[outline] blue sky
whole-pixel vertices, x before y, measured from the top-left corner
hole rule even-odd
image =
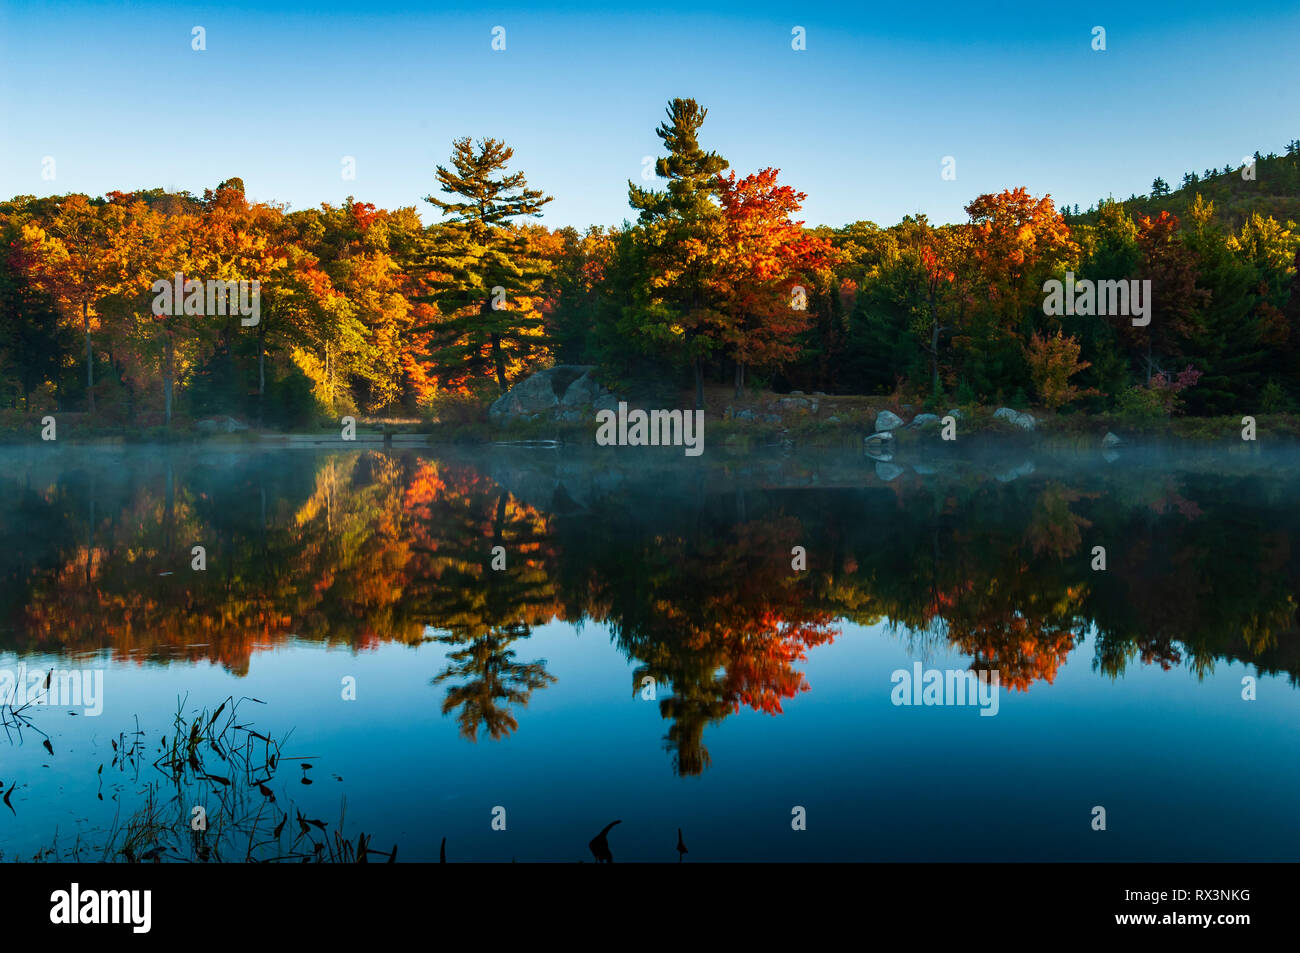
[[[353,196],[387,208],[414,204],[428,222],[437,215],[424,201],[455,136],[497,136],[516,148],[515,165],[555,198],[542,221],[550,225],[616,224],[628,216],[627,183],[661,144],[653,133],[671,96],[690,96],[709,108],[701,142],[723,154],[741,174],[776,165],[784,182],[808,193],[804,216],[810,224],[890,223],[920,211],[937,221],[960,221],[974,195],[1019,185],[1085,207],[1102,195],[1146,192],[1156,174],[1177,185],[1183,172],[1234,163],[1255,150],[1279,152],[1300,133],[1300,5],[1265,0],[1239,5],[1186,0],[1180,3],[984,4],[979,10],[937,3],[834,6],[814,3],[560,4],[543,12],[512,4],[249,3],[177,7],[145,3],[37,3],[0,0],[0,195],[163,187],[200,191],[229,176],[242,176],[250,197],[304,208]],[[1107,30],[1107,51],[1091,50],[1091,30],[1099,24]],[[506,27],[506,51],[491,50],[492,27]],[[791,50],[791,28],[806,28],[807,50]],[[943,156],[956,158],[956,181],[940,178]],[[191,29],[204,26],[207,50],[191,50]],[[356,180],[341,178],[343,156],[356,159]],[[44,156],[55,157],[55,181],[40,177]]]

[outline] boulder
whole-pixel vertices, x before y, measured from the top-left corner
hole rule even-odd
[[[746,408],[736,412],[734,415],[734,419],[740,421],[754,421],[756,416],[754,411]]]
[[[961,410],[957,408],[947,410],[947,416],[952,416],[954,419],[959,420],[963,419],[963,414]]]
[[[489,409],[489,418],[494,421],[503,422],[512,419],[532,419],[540,414],[548,415],[559,406],[559,397],[554,390],[549,370],[532,375],[518,382],[505,394],[492,403]]]
[[[939,417],[931,413],[922,413],[913,418],[908,427],[919,429],[931,424],[939,424]]]
[[[1107,432],[1102,441],[1102,448],[1109,449],[1119,446],[1122,442],[1120,438],[1112,432]]]
[[[590,405],[604,393],[604,389],[595,379],[589,370],[573,381],[565,390],[563,396],[560,400],[560,404],[566,407],[586,407]]]
[[[888,482],[893,480],[902,475],[905,471],[894,463],[879,461],[875,463],[875,470],[877,477],[883,481]]]
[[[1007,407],[1003,407],[996,410],[993,415],[995,419],[1000,419],[1028,431],[1034,431],[1036,424],[1035,418],[1031,414],[1019,412]]]
[[[883,410],[877,414],[875,422],[875,430],[878,432],[884,432],[891,431],[900,427],[904,424],[903,420],[897,415],[887,410]]]
[[[518,382],[489,407],[489,419],[496,423],[536,419],[540,417],[569,422],[580,422],[602,409],[616,410],[619,399],[602,387],[593,375],[594,367],[587,365],[558,365],[534,373]]]

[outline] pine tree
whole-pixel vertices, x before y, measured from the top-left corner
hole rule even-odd
[[[445,319],[413,330],[414,334],[432,330],[434,353],[424,358],[435,362],[442,377],[469,371],[472,376],[494,375],[501,394],[508,390],[507,357],[523,358],[539,343],[542,321],[528,300],[539,293],[548,272],[547,264],[513,220],[521,216],[540,217],[542,207],[553,198],[528,187],[523,172],[504,172],[514,150],[492,137],[473,143],[466,137],[454,141],[450,169],[439,165],[435,173],[443,192],[455,198],[448,201],[431,194],[425,198],[450,219],[429,229],[421,268],[430,292],[418,300],[435,303]]]
[[[705,358],[719,343],[712,331],[720,312],[708,289],[711,249],[716,246],[720,210],[714,200],[718,192],[717,175],[729,166],[727,161],[713,152],[705,152],[698,143],[698,132],[708,112],[692,99],[675,98],[667,107],[668,120],[655,129],[669,153],[656,161],[656,174],[669,182],[664,190],[644,189],[629,181],[629,204],[640,212],[639,220],[648,233],[650,274],[640,302],[641,333],[664,341],[680,338],[695,375],[697,409],[703,407],[703,368]]]

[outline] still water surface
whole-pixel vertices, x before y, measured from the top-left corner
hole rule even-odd
[[[67,704],[10,708],[0,738],[0,847],[6,860],[103,848],[151,802],[163,814],[200,804],[230,825],[209,835],[226,859],[296,857],[313,841],[291,842],[298,813],[408,860],[464,861],[592,860],[586,844],[606,824],[615,861],[674,861],[681,827],[688,860],[1294,860],[1300,852],[1300,618],[1300,458],[1287,454],[1127,450],[1109,462],[1094,453],[935,458],[879,464],[863,456],[705,456],[510,449],[338,452],[35,448],[0,451],[0,672],[102,671],[102,713]],[[280,741],[278,764],[248,766],[204,746],[203,774],[227,776],[230,785],[157,767],[177,726],[239,698],[234,724]],[[996,706],[896,705],[895,672],[997,670]],[[191,859],[204,845],[167,842],[162,859]],[[135,854],[151,846],[148,825],[135,824]],[[1093,830],[1093,807],[1106,808],[1106,831]],[[807,570],[791,569],[796,546],[805,549]],[[806,830],[792,830],[793,808],[806,811]],[[194,570],[193,546],[204,546],[206,569]]]

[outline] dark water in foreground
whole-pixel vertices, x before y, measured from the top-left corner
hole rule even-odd
[[[94,704],[10,706],[0,736],[0,847],[6,860],[128,845],[134,857],[161,845],[163,859],[295,857],[333,849],[336,827],[404,860],[436,860],[444,836],[449,861],[592,860],[586,843],[606,824],[615,861],[674,861],[681,827],[688,860],[1295,859],[1300,852],[1300,507],[1300,457],[1260,453],[1076,455],[874,462],[863,457],[681,457],[680,453],[612,449],[601,455],[499,448],[470,452],[95,450],[0,451],[0,684],[53,669],[103,681]],[[896,704],[895,673],[997,670],[997,689],[981,704]],[[230,697],[241,700],[227,736],[173,749],[171,737]],[[188,831],[194,804],[214,818],[206,835]],[[249,730],[280,742],[275,765]],[[206,570],[193,570],[192,546],[205,547]],[[805,548],[807,570],[792,570],[793,547]],[[1093,830],[1094,807],[1105,807],[1106,830]],[[792,830],[794,808],[806,811],[806,830]]]

